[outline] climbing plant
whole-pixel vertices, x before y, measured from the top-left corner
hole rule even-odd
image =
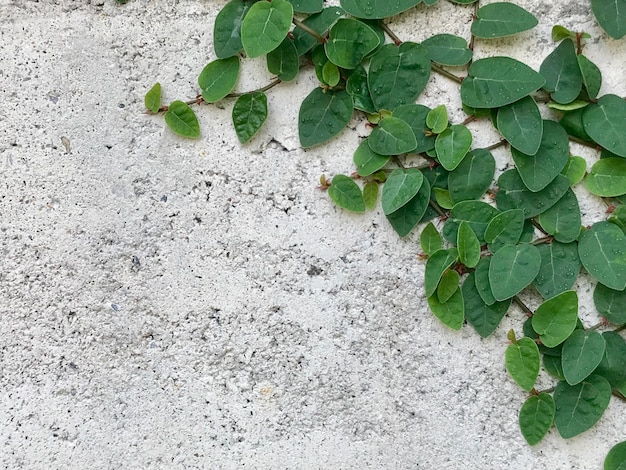
[[[354,151],[355,174],[320,178],[320,185],[338,207],[358,213],[375,208],[379,200],[387,220],[401,238],[421,226],[420,247],[425,264],[424,293],[433,315],[455,331],[469,323],[481,337],[491,336],[514,303],[528,316],[516,331],[509,330],[504,362],[511,379],[529,394],[519,413],[520,432],[531,446],[537,444],[554,425],[564,439],[584,433],[600,419],[612,398],[626,399],[626,254],[626,100],[612,93],[601,94],[602,70],[584,53],[588,34],[554,26],[552,36],[555,46],[537,71],[514,58],[501,56],[473,60],[473,42],[515,35],[539,24],[534,14],[510,2],[497,2],[481,6],[477,0],[452,0],[461,5],[474,4],[470,40],[451,34],[436,34],[420,43],[401,40],[390,28],[385,19],[416,7],[422,0],[341,0],[340,6],[325,6],[323,0],[230,0],[216,16],[214,31],[215,58],[198,74],[199,95],[191,100],[161,105],[161,84],[155,84],[144,97],[149,113],[163,113],[167,126],[180,136],[199,138],[201,128],[191,106],[233,99],[232,122],[241,144],[250,140],[268,118],[267,92],[278,84],[295,79],[303,67],[312,66],[320,83],[301,103],[298,120],[300,145],[307,148],[322,144],[342,132],[356,111],[370,122],[371,132]],[[415,104],[434,71],[458,83],[466,119],[460,123],[450,123],[447,107]],[[591,0],[591,9],[601,27],[615,39],[626,36],[626,0]],[[243,57],[266,57],[267,68],[276,80],[252,92],[234,93]],[[582,269],[588,274],[582,281],[593,285],[593,302],[601,321],[588,326],[579,317],[579,297],[574,287]],[[583,227],[575,185],[606,203],[606,219]],[[485,148],[474,148],[469,122],[480,119],[490,120],[503,139]],[[571,141],[597,149],[600,157],[587,172],[587,160],[570,154]],[[605,469],[626,468],[625,442],[616,445],[606,458]],[[512,164],[497,177],[493,149],[507,146]],[[533,312],[519,294],[534,289],[543,301]],[[554,380],[554,387],[539,391],[535,386],[542,367]],[[557,120],[543,118],[540,111],[545,105],[559,115]],[[423,0],[428,7],[438,0]]]

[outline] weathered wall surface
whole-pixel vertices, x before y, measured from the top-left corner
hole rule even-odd
[[[143,95],[156,80],[163,84],[165,101],[196,96],[196,76],[212,56],[212,23],[224,0],[133,0],[121,7],[111,0],[0,0],[0,467],[12,469],[235,468],[318,469],[599,468],[608,448],[625,437],[626,419],[622,403],[612,403],[598,426],[574,440],[562,441],[554,430],[540,445],[529,449],[518,431],[517,412],[525,396],[505,374],[503,360],[508,327],[519,328],[524,314],[513,308],[495,335],[483,341],[469,328],[452,333],[429,314],[422,291],[424,264],[418,258],[417,232],[400,241],[379,209],[359,217],[338,210],[316,186],[319,175],[352,172],[352,151],[367,131],[360,116],[330,144],[305,151],[299,147],[296,126],[298,104],[317,83],[311,71],[269,93],[270,120],[251,144],[240,146],[230,124],[230,105],[198,109],[203,135],[199,141],[185,141],[166,130],[161,117],[143,115]],[[626,61],[626,42],[608,39],[591,20],[587,1],[519,1],[541,20],[537,29],[506,40],[476,43],[478,56],[510,54],[536,68],[551,50],[550,27],[557,22],[592,34],[587,54],[602,67],[607,90],[626,95],[623,66]],[[393,18],[392,24],[402,38],[420,41],[440,31],[468,35],[472,9],[444,2]],[[453,121],[463,120],[457,87],[435,75],[419,102],[448,105]],[[260,61],[245,63],[239,89],[252,89],[271,79]],[[492,144],[499,138],[492,130],[474,125],[476,147]],[[586,222],[600,215],[597,201],[584,200]],[[499,171],[507,166],[506,153],[501,152]]]

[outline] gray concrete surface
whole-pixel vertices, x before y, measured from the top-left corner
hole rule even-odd
[[[447,329],[429,314],[422,292],[424,264],[418,258],[417,232],[400,241],[392,231],[379,208],[360,217],[337,210],[316,186],[319,176],[353,171],[351,156],[360,136],[368,133],[360,117],[333,143],[305,151],[298,146],[296,123],[298,104],[316,83],[312,72],[269,92],[270,120],[251,144],[240,146],[230,125],[230,106],[198,109],[203,135],[199,141],[182,140],[164,128],[163,118],[143,114],[143,95],[156,80],[163,84],[165,101],[195,96],[197,75],[212,56],[212,24],[224,0],[131,0],[123,7],[110,0],[0,0],[0,467],[10,469],[413,469],[598,468],[610,446],[626,438],[624,404],[613,402],[598,425],[580,437],[564,442],[554,430],[535,448],[528,447],[518,431],[517,414],[525,395],[505,374],[503,363],[507,328],[519,328],[524,314],[513,308],[496,334],[484,341],[468,327],[457,333]],[[626,42],[610,40],[594,24],[587,1],[517,1],[541,18],[537,29],[506,40],[477,42],[477,55],[511,54],[537,69],[551,49],[550,27],[557,22],[592,34],[587,54],[601,66],[607,90],[625,95]],[[472,9],[444,2],[397,17],[391,22],[402,38],[420,41],[438,31],[468,35]],[[448,105],[453,121],[463,120],[456,86],[435,75],[419,102]],[[261,61],[246,62],[238,89],[251,89],[269,80]],[[492,144],[499,138],[487,127],[473,125],[476,147]],[[586,223],[602,216],[598,202],[584,198]],[[598,155],[572,146],[592,162]],[[500,152],[499,171],[507,166],[506,153]],[[587,302],[582,311],[592,320],[593,309]],[[542,374],[542,387],[553,382]]]

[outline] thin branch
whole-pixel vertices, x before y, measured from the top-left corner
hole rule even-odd
[[[454,81],[460,84],[463,80],[464,78],[456,75],[437,65],[433,63],[431,67],[433,71]]]
[[[469,42],[468,47],[472,52],[472,56],[468,64],[468,68],[470,66],[473,60],[473,55],[475,43],[475,38],[474,34],[471,34],[471,37]],[[475,19],[477,17],[477,13],[479,8],[479,1],[474,2],[473,18],[471,19]]]
[[[534,313],[518,296],[514,296],[512,299],[514,303],[515,303],[521,308],[524,313],[530,317],[534,315]]]
[[[548,236],[540,238],[539,238],[533,241],[532,244],[533,245],[540,245],[550,243],[554,240],[554,237],[552,236]]]
[[[292,22],[296,27],[297,27],[301,29],[313,37],[319,42],[322,44],[326,42],[326,39],[316,31],[311,28],[302,22],[294,18],[293,17]]]
[[[577,143],[581,145],[589,147],[596,150],[599,150],[599,146],[596,143],[587,141],[584,140],[570,135],[569,138],[570,141]]]
[[[543,233],[546,237],[550,236],[550,234],[546,232],[543,228],[536,220],[532,219],[530,219],[531,224],[538,230]]]
[[[396,45],[400,45],[403,41],[390,29],[388,25],[382,22],[381,21],[380,25],[384,32],[393,40]]]
[[[626,396],[625,396],[621,393],[617,391],[613,391],[612,394],[614,396],[624,401],[626,401]]]
[[[434,209],[438,214],[441,217],[446,217],[447,215],[445,211],[434,201],[431,199],[430,198],[429,203],[430,207]]]
[[[507,144],[508,142],[504,139],[500,141],[485,148],[487,150],[493,150]]]

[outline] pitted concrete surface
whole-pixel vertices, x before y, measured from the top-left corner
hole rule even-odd
[[[338,210],[316,186],[320,175],[352,172],[352,151],[369,130],[357,114],[348,129],[330,143],[304,151],[297,141],[297,109],[316,82],[312,70],[268,92],[270,118],[250,144],[240,146],[230,123],[231,102],[197,109],[203,135],[198,141],[184,140],[165,129],[162,117],[144,115],[143,96],[156,80],[162,83],[165,102],[196,96],[198,72],[212,59],[212,25],[225,0],[131,0],[124,6],[110,0],[0,0],[0,385],[0,467],[10,469],[496,469],[519,468],[598,469],[611,446],[626,438],[624,404],[613,401],[598,426],[566,442],[553,429],[543,442],[530,449],[518,431],[517,413],[526,395],[508,378],[502,365],[508,328],[521,329],[523,313],[513,307],[495,334],[484,341],[469,327],[453,333],[430,315],[422,291],[424,264],[419,258],[418,231],[401,240],[393,233],[380,208],[360,216]],[[554,23],[592,34],[586,53],[603,69],[603,93],[625,94],[626,42],[609,39],[594,23],[587,1],[517,1],[540,18],[540,26],[516,37],[475,43],[477,57],[509,54],[536,68],[553,47],[549,32]],[[472,9],[442,1],[393,18],[391,25],[404,40],[420,41],[440,31],[468,36]],[[457,85],[435,75],[418,101],[433,106],[447,104],[453,122],[463,121]],[[253,89],[270,81],[262,60],[245,61],[238,90]],[[603,207],[578,186],[586,224],[603,217]],[[487,124],[472,123],[476,148],[500,139]],[[595,322],[587,279],[581,278],[582,316]],[[505,150],[497,151],[499,172],[510,164]],[[595,161],[597,153],[572,145],[572,151]],[[542,372],[539,387],[550,387],[554,382]],[[532,292],[525,299],[536,306]]]

